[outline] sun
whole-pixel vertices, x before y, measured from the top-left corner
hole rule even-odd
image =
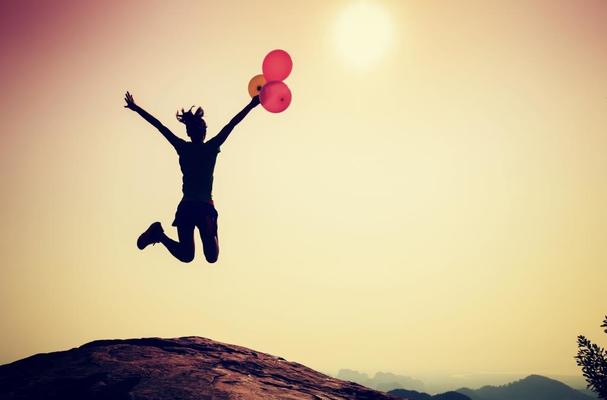
[[[349,65],[358,69],[365,69],[377,63],[390,45],[392,37],[392,22],[384,8],[374,2],[360,0],[350,5],[341,12],[334,26],[334,36],[337,49],[340,54]]]

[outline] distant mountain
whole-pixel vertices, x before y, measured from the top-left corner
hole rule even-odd
[[[589,389],[576,389],[582,393],[587,395],[595,399],[597,399],[599,398],[597,393]]]
[[[340,369],[336,377],[336,378],[357,383],[365,386],[370,387],[369,384],[371,379],[369,377],[366,373],[362,373],[358,371],[349,369]]]
[[[432,400],[432,396],[426,393],[413,390],[401,389],[396,389],[386,392],[390,395],[400,398],[411,400]]]
[[[366,373],[362,373],[358,371],[347,369],[341,369],[336,376],[339,379],[354,382],[364,386],[385,392],[393,389],[404,388],[408,388],[414,390],[424,390],[424,384],[422,381],[406,376],[391,373],[381,372],[377,372],[371,379]]]
[[[432,400],[472,400],[467,396],[465,395],[455,391],[450,391],[432,396]]]
[[[463,388],[456,391],[463,394],[474,400],[594,400],[593,398],[558,381],[537,375],[530,375],[530,376],[503,386],[485,386],[475,390]]]
[[[451,391],[439,394],[433,396],[423,392],[418,392],[413,390],[399,389],[395,389],[386,393],[394,397],[401,398],[411,400],[471,400],[468,396],[457,392]]]

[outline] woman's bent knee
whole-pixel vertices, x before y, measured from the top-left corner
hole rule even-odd
[[[193,261],[195,257],[194,254],[195,253],[193,253],[189,254],[183,255],[179,257],[179,260],[185,263],[189,263]]]
[[[219,252],[219,248],[216,242],[216,240],[214,244],[204,246],[203,252],[208,263],[215,263],[218,259]]]

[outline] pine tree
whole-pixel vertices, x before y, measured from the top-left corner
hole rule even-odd
[[[597,393],[600,399],[607,399],[607,351],[589,340],[584,336],[580,335],[577,340],[578,344],[578,352],[575,358],[578,366],[582,366],[582,372],[587,382],[587,387]],[[603,332],[607,333],[607,315],[601,327],[605,328]]]

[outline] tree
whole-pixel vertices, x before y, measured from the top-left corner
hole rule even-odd
[[[575,358],[578,366],[581,366],[583,374],[587,382],[587,387],[597,393],[600,399],[607,399],[607,351],[589,340],[584,336],[580,335],[577,340],[578,344],[578,352]],[[603,332],[607,333],[607,314],[601,328],[605,328]]]

